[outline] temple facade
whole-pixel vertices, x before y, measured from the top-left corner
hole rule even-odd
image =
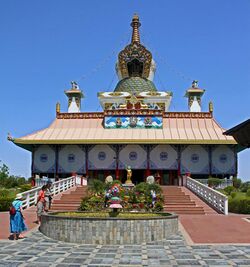
[[[151,53],[146,47],[141,44],[139,31],[140,23],[139,18],[136,14],[131,21],[132,31],[131,42],[119,53],[116,65],[116,70],[119,80],[113,92],[98,92],[98,98],[103,109],[103,112],[81,112],[81,101],[83,94],[77,83],[72,81],[72,87],[65,91],[68,101],[68,112],[61,112],[59,102],[56,106],[56,118],[48,128],[36,132],[20,138],[8,138],[15,144],[32,152],[32,163],[31,170],[33,175],[63,178],[69,176],[73,173],[103,180],[108,174],[124,182],[126,178],[126,169],[129,165],[132,170],[132,179],[134,183],[144,181],[148,175],[158,176],[162,185],[176,185],[180,183],[180,177],[185,174],[190,173],[193,178],[206,178],[210,176],[223,177],[235,176],[237,172],[237,158],[238,146],[233,137],[223,135],[224,130],[215,120],[213,116],[213,104],[209,103],[208,111],[202,111],[201,100],[205,90],[199,88],[198,81],[193,81],[192,85],[186,90],[189,112],[172,112],[168,110],[173,96],[172,92],[157,89],[153,81],[156,65]]]

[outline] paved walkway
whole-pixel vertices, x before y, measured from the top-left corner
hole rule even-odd
[[[9,225],[10,224],[9,219],[9,212],[0,212],[0,239],[8,239],[10,234]],[[37,224],[33,223],[37,220],[36,211],[36,207],[32,207],[27,210],[24,210],[23,214],[25,218],[25,222],[29,230],[33,229],[33,228],[37,227]]]
[[[227,216],[218,214],[212,215],[180,215],[179,219],[182,225],[189,236],[194,243],[227,243],[231,243],[235,244],[238,243],[245,244],[250,244],[250,220],[245,219],[250,217],[250,215],[231,215],[231,214]]]
[[[226,216],[217,214],[212,214],[208,215],[179,215],[179,219],[187,234],[191,242],[191,243],[202,244],[224,243],[239,244],[237,243],[246,244],[250,244],[250,220],[246,220],[246,218],[250,218],[250,215],[230,215]],[[8,212],[0,212],[0,239],[8,239],[9,235],[9,216]],[[34,223],[36,220],[36,209],[37,208],[33,207],[24,211],[25,221],[30,231],[38,225]]]
[[[141,245],[117,245],[113,246],[107,245],[83,245],[58,242],[44,237],[37,229],[24,240],[12,241],[0,241],[0,265],[5,267],[26,266],[42,267],[53,266],[61,267],[94,266],[160,266],[250,266],[250,246],[243,245],[239,246],[229,245],[219,245],[215,246],[207,245],[198,245],[191,246],[187,244],[181,234],[175,235],[163,241],[159,242],[145,243]]]

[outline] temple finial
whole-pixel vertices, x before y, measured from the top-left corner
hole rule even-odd
[[[131,26],[133,29],[132,37],[131,42],[132,43],[140,43],[140,39],[139,28],[141,25],[141,23],[139,21],[139,16],[136,14],[134,14],[131,24]]]

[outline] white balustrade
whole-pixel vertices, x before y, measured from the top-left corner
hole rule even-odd
[[[200,182],[189,177],[187,177],[186,186],[190,190],[197,195],[211,206],[216,210],[221,213],[228,215],[228,197],[225,195],[201,183]]]
[[[234,180],[230,179],[224,178],[226,179],[221,179],[221,183],[217,186],[215,187],[218,189],[223,189],[228,186],[233,186],[233,181]],[[208,179],[196,179],[203,184],[208,185]]]
[[[65,191],[75,186],[76,186],[76,178],[74,177],[71,177],[57,181],[53,183],[51,189],[53,193],[53,195],[56,195]],[[37,201],[38,194],[41,189],[41,186],[21,193],[23,197],[22,196],[23,205],[23,209],[28,208],[36,203]]]

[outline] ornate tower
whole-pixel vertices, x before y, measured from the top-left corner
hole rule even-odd
[[[73,81],[71,82],[72,88],[66,91],[65,92],[65,93],[68,98],[68,112],[71,113],[76,113],[80,112],[81,108],[81,100],[84,96],[78,85],[75,81]]]
[[[116,65],[116,70],[118,77],[120,81],[115,88],[115,92],[128,92],[133,94],[137,94],[141,92],[148,92],[157,91],[157,90],[153,82],[154,75],[156,68],[155,62],[152,58],[152,53],[143,46],[140,42],[140,37],[139,28],[141,25],[138,15],[134,14],[131,24],[132,30],[131,43],[124,48],[118,55],[118,61]]]
[[[205,90],[198,87],[198,82],[199,81],[195,80],[192,82],[192,86],[186,91],[185,97],[189,98],[188,99],[188,107],[190,112],[201,112],[201,98],[205,91]]]

